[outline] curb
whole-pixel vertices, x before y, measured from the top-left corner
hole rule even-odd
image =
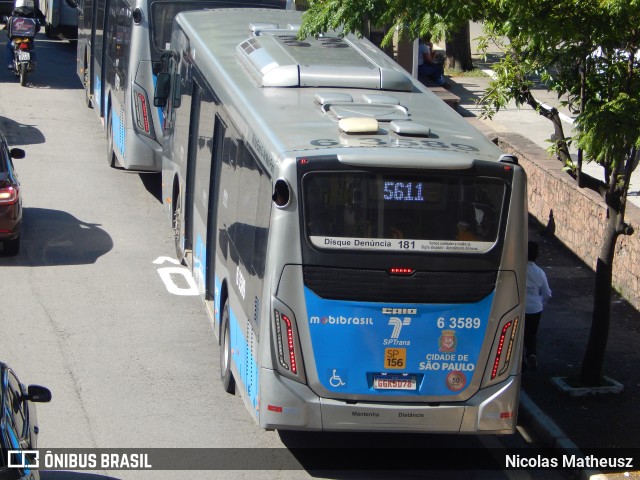
[[[546,413],[539,408],[523,390],[520,391],[520,399],[519,422],[527,429],[531,431],[544,447],[558,449],[564,454],[569,455],[582,455],[579,448],[560,428]],[[590,480],[593,476],[601,474],[600,472],[592,469],[578,469],[570,471],[575,477],[584,480]]]

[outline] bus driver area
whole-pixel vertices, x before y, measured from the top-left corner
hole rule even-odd
[[[527,240],[526,178],[516,159],[502,152],[370,42],[335,32],[302,41],[296,38],[301,12],[258,9],[224,9],[178,13],[155,96],[164,118],[163,195],[179,258],[191,269],[220,345],[221,384],[228,393],[238,392],[258,427],[269,429],[514,433],[519,399],[523,303],[526,259],[521,247]]]

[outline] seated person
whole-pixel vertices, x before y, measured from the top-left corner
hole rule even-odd
[[[435,54],[430,36],[426,36],[423,40],[422,37],[419,42],[418,57],[418,75],[428,78],[434,81],[439,85],[447,89],[451,88],[451,84],[445,81],[444,74],[444,63],[436,61]]]

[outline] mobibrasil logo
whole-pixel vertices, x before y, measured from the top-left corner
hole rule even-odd
[[[355,317],[335,316],[328,315],[330,316],[310,316],[310,324],[329,325],[345,325],[368,326],[373,326],[373,319],[370,317]]]

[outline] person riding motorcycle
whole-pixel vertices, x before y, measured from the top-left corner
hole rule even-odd
[[[13,49],[14,45],[12,39],[11,26],[12,24],[11,19],[15,17],[30,18],[34,18],[36,21],[36,34],[40,29],[40,25],[45,23],[45,17],[33,0],[16,0],[13,8],[11,17],[7,18],[6,27],[9,37],[6,47],[6,61],[8,70],[13,68]],[[35,70],[36,61],[35,46],[33,41],[29,43],[33,67]]]

